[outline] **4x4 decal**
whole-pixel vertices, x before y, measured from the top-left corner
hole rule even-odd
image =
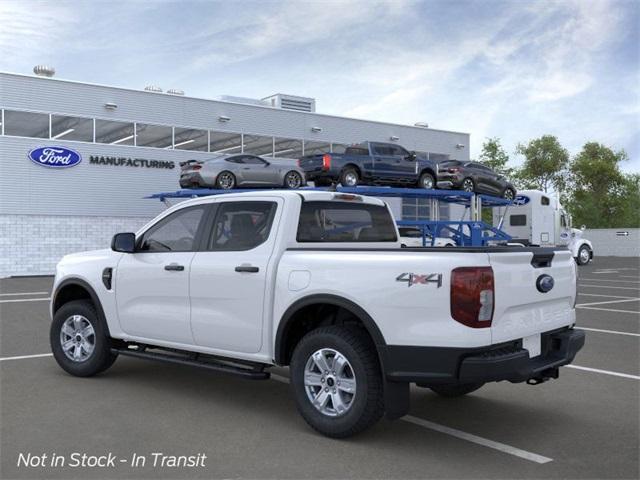
[[[433,283],[437,284],[437,288],[440,288],[442,285],[442,273],[423,274],[407,273],[403,273],[396,277],[396,281],[401,282],[406,282],[408,287],[411,287],[412,285]]]

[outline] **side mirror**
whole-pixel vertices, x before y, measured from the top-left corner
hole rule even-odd
[[[413,161],[415,161],[417,157],[415,151],[411,151],[408,156],[408,160]]]
[[[113,238],[111,244],[111,249],[114,251],[124,253],[135,253],[135,241],[136,241],[134,233],[126,232],[128,233],[117,233]]]

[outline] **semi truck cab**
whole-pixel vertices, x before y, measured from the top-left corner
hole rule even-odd
[[[541,191],[535,190],[523,190],[518,193],[512,205],[502,208],[494,208],[493,213],[493,225],[500,228],[512,237],[513,243],[520,243],[526,246],[565,246],[571,250],[578,264],[583,265],[589,263],[593,258],[594,253],[592,243],[583,237],[585,227],[573,228],[571,215],[564,209],[557,198]]]

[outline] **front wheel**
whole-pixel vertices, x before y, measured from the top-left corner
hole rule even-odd
[[[111,367],[118,355],[111,352],[111,342],[104,324],[99,317],[92,303],[85,300],[79,300],[64,304],[54,315],[50,331],[50,343],[54,357],[60,367],[72,375],[82,377],[93,376]]]
[[[431,390],[441,396],[450,398],[462,396],[477,390],[482,387],[485,383],[466,383],[464,384],[448,385],[444,385],[430,386]]]
[[[585,265],[589,263],[591,259],[591,252],[588,246],[587,245],[583,245],[578,249],[578,254],[576,260],[579,266],[580,265]]]
[[[302,416],[311,427],[324,435],[335,438],[344,438],[365,430],[377,422],[384,413],[384,404],[382,376],[374,345],[363,330],[357,327],[328,326],[319,328],[305,335],[295,348],[291,362],[291,386],[297,407]]]
[[[284,186],[289,189],[297,189],[301,187],[303,183],[302,175],[296,171],[290,171],[285,175]]]
[[[507,200],[512,201],[515,197],[515,193],[513,189],[509,188],[507,188],[503,193],[503,198]]]
[[[420,176],[419,183],[419,187],[421,188],[430,190],[435,188],[435,180],[433,175],[429,173],[424,173]]]

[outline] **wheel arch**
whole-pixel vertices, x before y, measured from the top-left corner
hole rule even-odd
[[[364,178],[363,177],[362,173],[362,169],[356,164],[352,162],[350,162],[346,164],[340,169],[341,175],[346,169],[350,168],[353,168],[357,172],[360,179]]]
[[[294,327],[303,320],[300,315],[312,309],[318,309],[325,307],[343,310],[359,321],[367,332],[375,346],[377,355],[384,372],[383,357],[380,347],[385,347],[386,343],[382,334],[372,317],[361,307],[348,299],[336,295],[324,294],[315,294],[300,299],[290,305],[281,318],[277,330],[274,349],[274,362],[279,365],[288,365],[290,360],[296,336]]]
[[[426,166],[421,169],[419,173],[419,177],[423,175],[424,173],[428,173],[432,175],[434,179],[434,181],[437,181],[437,177],[436,173],[432,167],[428,166]]]
[[[109,328],[99,296],[88,282],[79,278],[70,278],[63,281],[57,286],[55,291],[52,296],[51,307],[51,317],[66,303],[77,300],[90,300],[94,306],[99,317],[103,323],[107,331],[107,335],[110,335]]]

